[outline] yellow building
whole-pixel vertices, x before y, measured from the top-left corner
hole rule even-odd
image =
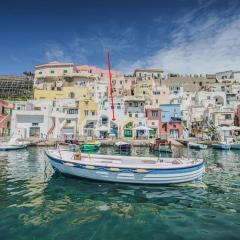
[[[159,106],[159,104],[166,104],[170,103],[170,92],[168,87],[157,84],[153,81],[156,81],[153,79],[149,79],[151,80],[146,80],[143,82],[141,81],[136,84],[135,91],[135,95],[138,96],[142,96],[144,97],[146,101],[146,105],[157,106]]]
[[[71,86],[72,87],[63,87],[60,91],[56,90],[43,90],[35,89],[34,92],[34,99],[37,100],[48,100],[63,99],[70,98],[75,99],[79,99],[79,100],[83,99],[88,98],[90,94],[88,89],[87,88],[83,88]]]
[[[94,136],[98,119],[98,105],[95,101],[90,98],[87,98],[83,100],[80,100],[79,105],[79,111],[80,115],[79,120],[79,132],[81,136],[87,136],[91,137]]]

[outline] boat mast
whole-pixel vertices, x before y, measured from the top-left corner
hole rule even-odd
[[[110,56],[109,52],[107,53],[108,57],[108,66],[109,78],[109,82],[110,90],[109,88],[111,100],[112,117],[112,121],[115,121],[116,120],[115,116],[114,105],[113,93],[112,84],[112,78],[111,69],[110,60]]]

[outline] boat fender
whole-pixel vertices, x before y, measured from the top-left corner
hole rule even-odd
[[[137,169],[133,171],[136,171],[134,172],[141,173],[146,173],[148,171],[145,169]]]
[[[95,168],[95,166],[90,165],[86,165],[85,168],[87,169],[94,170]]]
[[[109,168],[109,170],[115,172],[119,172],[121,170],[118,168]]]

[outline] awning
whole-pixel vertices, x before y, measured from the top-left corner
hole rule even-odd
[[[135,130],[139,130],[146,131],[153,130],[151,128],[144,126],[139,126],[135,128],[132,129]]]
[[[104,131],[105,132],[109,130],[109,128],[105,126],[101,126],[97,129],[95,130],[100,131]]]

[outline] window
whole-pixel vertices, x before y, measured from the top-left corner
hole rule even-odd
[[[130,101],[129,106],[132,106],[132,103]]]
[[[210,100],[212,98],[209,96],[207,96],[207,100]]]
[[[121,86],[122,85],[122,81],[120,81]]]
[[[225,114],[225,120],[230,120],[231,118],[231,114]]]
[[[53,70],[51,70],[50,73],[53,74],[56,72]]]
[[[135,107],[138,107],[138,103],[136,101],[134,104]]]
[[[129,81],[125,80],[125,84],[126,83]]]
[[[39,71],[39,75],[43,74],[41,73],[43,72]]]
[[[69,71],[67,70],[63,70],[63,73],[67,73]]]
[[[152,126],[156,125],[155,124],[155,122],[152,122]]]
[[[88,110],[86,110],[84,112],[86,117],[87,115],[88,117]]]
[[[152,111],[152,117],[157,117],[158,115],[158,111]]]
[[[95,111],[92,111],[92,116],[95,116]]]
[[[68,120],[65,121],[69,124],[70,122],[71,124],[71,120],[68,119]]]
[[[147,94],[145,93],[147,92],[143,91],[143,95]]]
[[[32,126],[38,126],[38,123],[32,123]]]

